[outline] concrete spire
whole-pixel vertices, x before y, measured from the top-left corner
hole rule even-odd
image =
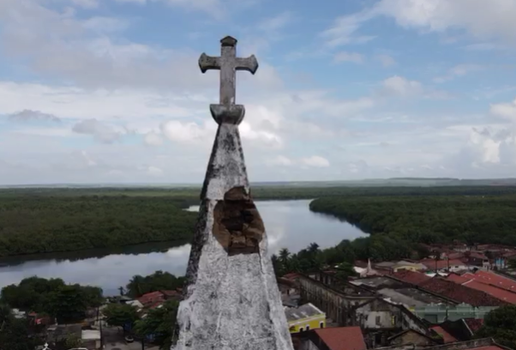
[[[184,299],[180,304],[178,315],[179,337],[174,350],[293,350],[288,327],[271,261],[267,253],[267,239],[263,222],[252,200],[238,128],[245,114],[244,106],[235,104],[235,70],[247,70],[254,74],[259,66],[255,57],[243,58],[236,57],[236,39],[227,37],[221,40],[221,57],[212,57],[202,54],[199,61],[200,70],[216,69],[221,71],[220,104],[210,105],[211,114],[219,125],[215,139],[201,195],[201,203],[198,222],[189,260]]]

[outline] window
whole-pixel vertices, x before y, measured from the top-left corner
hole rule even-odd
[[[320,327],[321,329],[324,328],[324,322],[320,322]]]
[[[380,316],[376,316],[376,325],[381,325],[381,317]]]

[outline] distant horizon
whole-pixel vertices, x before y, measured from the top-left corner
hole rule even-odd
[[[370,178],[342,180],[330,180],[326,181],[320,180],[282,181],[250,181],[250,185],[263,185],[284,184],[288,185],[303,184],[335,184],[376,182],[399,181],[434,181],[438,182],[461,181],[485,182],[490,181],[494,182],[503,181],[512,181],[516,186],[516,177],[510,178],[463,178],[441,177],[393,177],[391,178]],[[122,186],[136,187],[140,186],[145,187],[201,187],[203,182],[159,182],[119,182],[117,183],[113,182],[109,183],[105,182],[79,183],[44,183],[22,184],[0,184],[0,188],[21,187],[109,187],[124,187]]]

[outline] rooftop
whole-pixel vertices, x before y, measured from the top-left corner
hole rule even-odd
[[[382,288],[387,287],[394,287],[401,284],[397,281],[392,279],[392,278],[381,276],[375,276],[377,277],[373,277],[358,279],[349,282],[351,283],[358,286],[366,286],[375,289],[382,287]]]
[[[447,332],[440,326],[431,326],[433,327],[429,327],[433,330],[443,338],[444,343],[456,342],[458,340],[455,338]]]
[[[465,266],[465,265],[461,260],[455,259],[443,260],[425,259],[426,260],[421,260],[421,263],[425,265],[429,270],[435,270],[437,265],[437,269],[447,269],[448,267],[452,268],[461,266]]]
[[[460,303],[465,303],[474,306],[498,306],[507,305],[507,303],[488,294],[487,293],[452,282],[439,277],[434,277],[419,285],[423,289],[445,297]]]
[[[324,315],[325,313],[310,303],[308,303],[295,308],[286,308],[285,313],[286,317],[288,321],[292,321],[306,318],[318,315]]]
[[[378,293],[394,302],[401,303],[409,307],[423,307],[429,304],[451,304],[443,299],[419,289],[413,288],[403,288],[394,290],[389,288],[385,288],[378,291]]]
[[[366,345],[364,341],[363,335],[360,327],[336,327],[334,328],[317,329],[313,331],[319,336],[319,337],[327,346],[331,350],[366,350]]]
[[[418,285],[432,278],[423,273],[410,271],[408,270],[402,270],[404,271],[400,271],[392,273],[391,276],[395,278],[410,284]]]

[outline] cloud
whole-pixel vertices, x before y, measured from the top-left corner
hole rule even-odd
[[[373,7],[371,15],[384,15],[394,18],[397,24],[405,28],[413,28],[425,30],[432,32],[443,32],[454,29],[463,29],[473,37],[479,39],[501,39],[509,43],[514,43],[516,38],[516,23],[514,19],[516,15],[516,2],[509,0],[493,0],[487,2],[483,0],[382,0]]]
[[[75,5],[76,5],[83,8],[90,9],[96,8],[100,5],[99,4],[98,0],[72,0],[71,2]]]
[[[375,58],[376,60],[380,61],[383,66],[386,67],[392,66],[396,64],[396,62],[392,56],[385,54],[378,54],[380,55],[376,55]]]
[[[511,102],[507,103],[490,104],[490,112],[491,114],[513,122],[516,122],[516,99]]]
[[[381,93],[387,96],[401,96],[403,97],[417,95],[423,93],[423,88],[421,83],[417,81],[412,81],[400,76],[394,76],[384,80],[382,83]]]
[[[122,133],[116,130],[111,126],[101,122],[93,118],[81,121],[77,123],[72,127],[72,131],[76,133],[90,135],[94,136],[96,140],[100,141],[102,143],[110,144],[116,141],[121,137]]]
[[[266,32],[276,32],[281,29],[282,29],[287,25],[292,22],[293,16],[291,12],[287,11],[266,19],[262,21],[256,26],[258,30]]]
[[[334,55],[334,62],[338,63],[342,62],[346,62],[363,63],[364,58],[361,54],[353,52],[343,52],[345,51],[337,53]]]
[[[376,36],[357,34],[362,23],[372,18],[372,13],[368,11],[348,16],[341,16],[336,19],[331,27],[321,33],[322,38],[326,41],[326,45],[332,48],[348,44],[361,44],[366,43],[374,39]]]
[[[313,156],[305,158],[301,159],[302,164],[306,165],[306,166],[322,168],[320,167],[328,167],[330,166],[330,162],[325,158],[318,156]]]
[[[447,75],[439,77],[432,79],[435,81],[433,82],[442,83],[451,80],[457,77],[464,76],[472,72],[479,71],[485,68],[484,66],[477,64],[460,64],[453,67],[449,70]]]
[[[279,166],[290,166],[294,164],[294,161],[287,157],[281,155],[277,155],[277,156],[270,158],[267,159],[266,162],[268,165]]]
[[[145,135],[144,140],[145,144],[152,146],[158,146],[163,144],[163,140],[161,136],[159,134],[152,131],[150,132],[149,132]]]
[[[161,177],[164,175],[164,171],[161,169],[157,167],[153,166],[149,166],[147,170],[147,172],[150,176],[157,177]]]
[[[44,113],[39,111],[25,109],[23,110],[9,115],[9,120],[14,121],[19,121],[23,122],[32,121],[45,121],[60,122],[61,120],[53,114]]]

